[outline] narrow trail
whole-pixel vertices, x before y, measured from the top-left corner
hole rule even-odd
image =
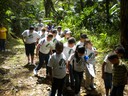
[[[45,78],[45,68],[42,68],[39,72],[39,76],[41,77],[35,77],[33,74],[33,68],[36,66],[32,65],[27,65],[27,60],[24,52],[24,48],[23,44],[18,44],[20,45],[16,45],[12,48],[7,50],[8,51],[4,53],[0,53],[0,96],[48,96],[50,91],[51,83],[48,79]],[[97,63],[96,68],[97,74],[95,80],[95,81],[97,88],[98,93],[102,93],[103,94],[99,96],[104,96],[104,88],[103,81],[101,78],[101,68],[100,64]],[[81,89],[81,96],[86,96],[86,91],[83,86]],[[128,96],[128,86],[126,86],[124,96]],[[38,61],[37,57],[36,60],[37,61]]]

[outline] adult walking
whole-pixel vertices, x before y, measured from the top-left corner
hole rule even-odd
[[[34,32],[34,27],[32,26],[31,25],[29,29],[24,31],[22,34],[22,38],[23,42],[24,42],[26,55],[28,60],[28,64],[34,64],[34,53],[36,42],[39,40],[40,36],[35,30]]]

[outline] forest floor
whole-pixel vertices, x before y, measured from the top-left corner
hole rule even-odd
[[[51,85],[51,83],[49,79],[45,78],[45,68],[42,68],[39,72],[39,76],[41,77],[35,77],[33,74],[33,70],[35,67],[35,65],[27,65],[27,59],[25,55],[24,49],[24,45],[18,41],[16,40],[11,40],[14,42],[10,43],[7,43],[7,51],[5,52],[0,52],[0,96],[49,96]],[[98,57],[97,56],[96,73],[97,73],[96,76],[95,80],[96,86],[97,87],[95,91],[91,91],[91,93],[97,93],[101,94],[98,96],[105,96],[104,87],[103,81],[101,77],[101,65],[99,62],[100,60],[104,58],[100,56],[100,53]],[[87,92],[82,85],[81,89],[81,93],[80,91],[81,96],[86,96]],[[123,96],[128,96],[128,84],[125,88],[124,94],[126,94]],[[38,62],[38,58],[36,56],[35,62]],[[97,96],[99,95],[95,95],[93,96]]]

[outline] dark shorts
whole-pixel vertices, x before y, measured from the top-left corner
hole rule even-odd
[[[104,73],[104,80],[105,88],[107,89],[111,89],[112,85],[112,73]]]
[[[25,44],[25,48],[26,54],[28,57],[29,55],[34,56],[35,44],[36,43],[31,43],[33,44]]]

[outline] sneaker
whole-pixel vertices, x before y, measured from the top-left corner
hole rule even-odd
[[[37,75],[38,72],[35,68],[33,71],[34,75]]]

